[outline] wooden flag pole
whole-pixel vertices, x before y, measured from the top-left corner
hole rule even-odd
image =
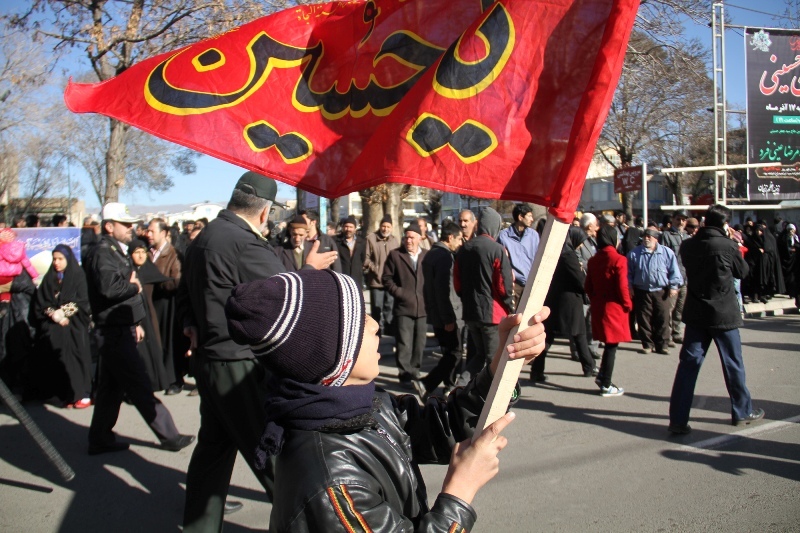
[[[529,274],[528,279],[516,312],[522,314],[521,329],[526,329],[530,320],[542,307],[550,285],[554,271],[564,244],[569,226],[549,214],[540,243]],[[509,360],[508,352],[504,349],[484,406],[476,426],[478,430],[473,434],[473,442],[480,435],[481,431],[505,414],[525,360]],[[509,340],[517,333],[519,326],[512,329],[509,334]]]

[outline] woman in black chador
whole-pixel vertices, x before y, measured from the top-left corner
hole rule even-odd
[[[85,408],[91,405],[91,357],[88,332],[90,317],[90,309],[85,275],[74,256],[70,247],[59,243],[52,252],[53,260],[36,293],[32,314],[36,327],[35,350],[44,367],[42,375],[47,394],[52,393],[60,399],[65,407]]]
[[[129,245],[129,252],[138,278],[143,288],[140,296],[144,299],[145,317],[141,324],[145,332],[144,340],[137,345],[138,350],[144,362],[146,370],[151,382],[153,392],[166,390],[175,381],[174,370],[170,364],[168,369],[163,358],[163,353],[156,314],[152,298],[153,290],[155,285],[170,280],[162,274],[149,258],[146,244],[142,241],[134,238]]]

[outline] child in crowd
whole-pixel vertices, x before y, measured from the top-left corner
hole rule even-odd
[[[267,388],[266,427],[256,453],[259,468],[274,457],[276,489],[270,521],[271,532],[330,531],[471,531],[477,516],[470,504],[479,489],[498,472],[498,453],[508,442],[498,433],[514,419],[510,412],[483,431],[474,444],[469,443],[501,355],[496,353],[492,366],[481,371],[466,387],[455,389],[445,401],[432,396],[422,407],[412,395],[395,396],[376,388],[374,380],[379,374],[378,325],[366,312],[362,292],[351,278],[329,270],[302,270],[236,286],[226,306],[229,331],[236,343],[249,344],[255,354],[272,373]],[[531,321],[534,325],[517,334],[508,349],[511,358],[531,360],[543,350],[545,335],[541,323],[550,311],[544,309]],[[426,490],[418,465],[422,463],[450,464],[443,486],[431,509],[428,505]],[[505,345],[510,329],[521,322],[521,315],[512,315],[500,322],[500,353]]]

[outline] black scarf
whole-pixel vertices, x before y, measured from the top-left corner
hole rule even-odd
[[[285,440],[284,433],[286,429],[315,430],[338,425],[343,421],[371,413],[375,386],[374,381],[364,385],[353,385],[334,387],[297,382],[289,378],[273,376],[267,385],[269,392],[265,401],[266,417],[266,426],[255,452],[255,467],[260,470],[264,468],[269,457],[280,453]]]
[[[36,293],[36,304],[41,311],[47,308],[58,308],[62,305],[70,302],[78,304],[82,302],[85,297],[81,289],[85,282],[81,284],[84,274],[70,247],[63,244],[58,244],[53,251],[58,252],[65,256],[67,264],[62,276],[51,265],[44,277]]]

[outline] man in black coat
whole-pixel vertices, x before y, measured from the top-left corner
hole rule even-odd
[[[748,267],[741,255],[736,242],[728,238],[727,223],[730,217],[730,210],[723,205],[714,205],[707,210],[705,225],[694,237],[683,242],[680,251],[687,274],[688,283],[687,296],[683,317],[686,328],[680,355],[680,360],[671,394],[669,431],[675,434],[685,434],[691,431],[688,423],[697,377],[712,339],[719,352],[726,384],[731,400],[733,425],[739,426],[763,418],[765,413],[762,409],[753,409],[750,393],[746,386],[739,328],[743,323],[734,287],[734,278],[741,279],[748,274]]]
[[[390,251],[383,268],[382,281],[385,288],[394,297],[393,313],[394,317],[397,360],[400,385],[409,389],[413,387],[412,379],[418,379],[426,339],[427,325],[423,293],[424,279],[423,269],[421,265],[426,253],[420,246],[422,237],[420,228],[417,222],[413,221],[407,227],[404,234],[403,243],[400,248]]]
[[[114,202],[104,205],[102,212],[102,237],[84,261],[90,303],[95,326],[94,333],[99,355],[99,374],[93,415],[89,430],[89,455],[127,450],[130,444],[117,441],[113,429],[117,421],[123,397],[127,396],[161,442],[162,449],[177,451],[194,442],[194,436],[179,434],[169,411],[153,394],[152,387],[136,345],[144,339],[144,330],[140,324],[146,317],[141,284],[137,278],[127,254],[127,246],[132,240],[135,218],[129,215],[124,204]]]
[[[494,209],[487,207],[482,210],[479,216],[477,234],[464,245],[457,256],[454,271],[454,286],[462,301],[464,312],[463,317],[468,329],[468,334],[475,344],[474,355],[468,353],[464,371],[459,379],[459,383],[467,382],[489,363],[498,346],[498,325],[503,318],[513,311],[513,284],[511,263],[503,246],[496,241],[501,227],[501,217]]]
[[[350,216],[343,222],[342,231],[336,240],[341,266],[341,272],[350,276],[356,281],[356,287],[363,288],[363,268],[366,258],[366,240],[356,234],[357,222],[354,217]]]
[[[264,418],[265,371],[257,362],[249,346],[238,345],[230,337],[223,308],[235,285],[285,272],[285,268],[262,234],[277,192],[277,183],[254,172],[247,172],[238,181],[227,207],[196,238],[187,249],[177,302],[185,325],[184,333],[191,338],[192,368],[200,394],[200,428],[198,440],[188,468],[183,531],[221,531],[223,508],[237,452],[242,454],[271,499],[273,495],[273,470],[270,462],[262,472],[254,468],[255,449],[263,431]],[[335,261],[336,252],[317,254],[319,245],[315,243],[306,260],[307,268],[325,268]]]
[[[455,291],[453,284],[453,268],[456,253],[463,243],[462,230],[458,224],[448,220],[441,228],[440,240],[433,244],[425,256],[422,266],[424,277],[423,292],[428,324],[431,324],[442,351],[442,357],[436,367],[423,378],[414,382],[417,391],[423,401],[444,381],[446,390],[455,384],[453,372],[462,358],[462,348],[461,331],[463,327],[461,301]]]
[[[307,240],[308,226],[306,219],[298,215],[287,224],[288,240],[279,247],[274,249],[286,269],[287,272],[294,272],[302,269],[311,250],[313,243]]]

